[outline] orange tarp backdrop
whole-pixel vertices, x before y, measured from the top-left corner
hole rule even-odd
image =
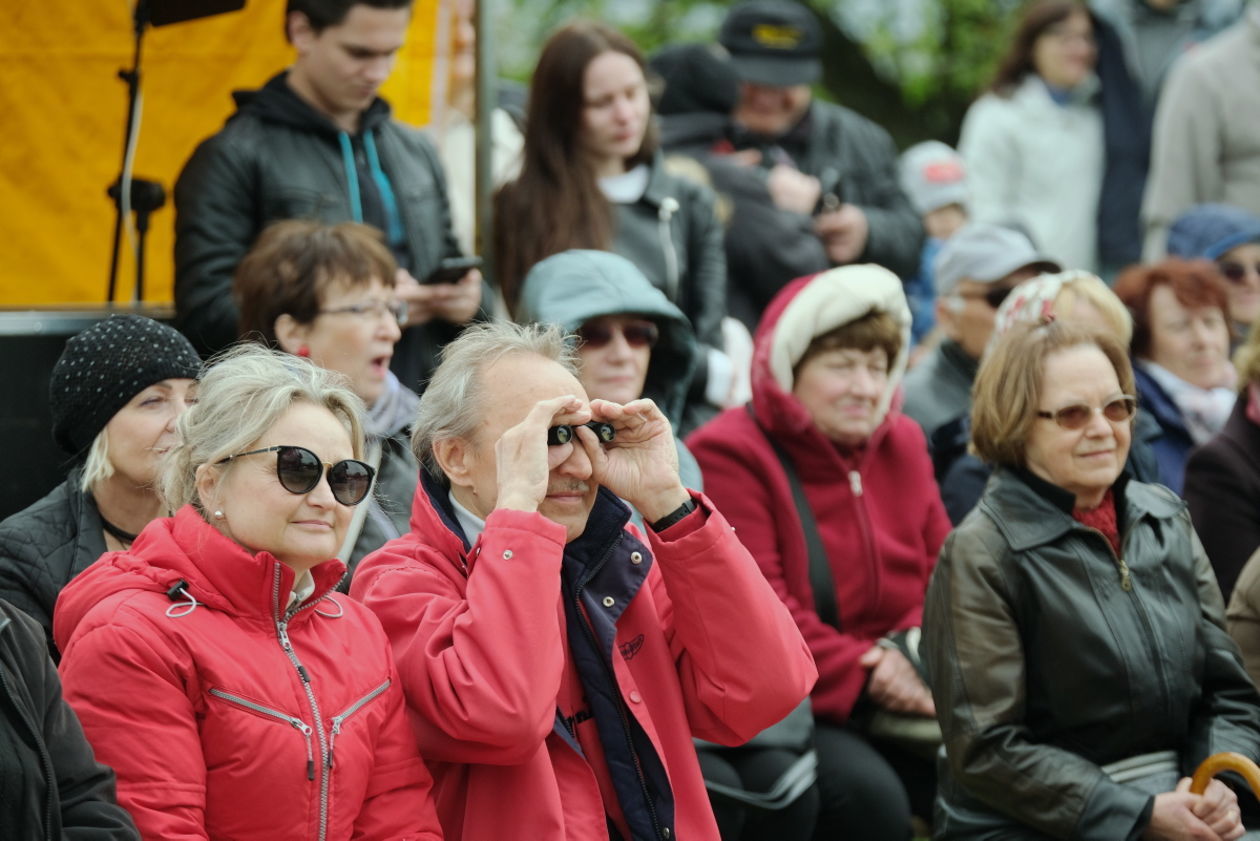
[[[115,74],[132,63],[133,44],[130,0],[48,0],[5,4],[0,23],[0,110],[6,121],[0,161],[0,307],[104,303],[106,296],[114,210],[105,192],[120,170],[126,114],[126,86]],[[284,0],[247,0],[244,10],[146,31],[141,65],[143,112],[133,174],[161,182],[169,194],[166,206],[152,215],[146,250],[145,301],[170,303],[173,292],[173,213],[170,194],[179,171],[199,141],[219,129],[234,109],[230,91],[258,87],[294,58],[283,36]],[[440,1],[416,0],[408,41],[383,92],[400,119],[420,126],[428,121]],[[130,241],[124,237],[116,300],[131,300],[135,272]]]

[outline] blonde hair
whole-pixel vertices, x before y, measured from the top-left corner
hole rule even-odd
[[[987,463],[1011,467],[1024,466],[1027,440],[1038,415],[1044,383],[1045,361],[1055,353],[1077,347],[1097,347],[1111,363],[1123,392],[1132,396],[1135,392],[1134,377],[1125,347],[1113,335],[1082,325],[1053,321],[1046,324],[1021,323],[1012,326],[987,353],[981,364],[973,386],[970,451]]]
[[[1252,326],[1248,333],[1246,340],[1236,351],[1233,360],[1235,366],[1238,373],[1240,391],[1245,390],[1253,383],[1260,384],[1260,318]]]
[[[231,470],[232,464],[216,465],[222,459],[247,449],[267,432],[293,404],[304,402],[329,410],[349,433],[355,458],[361,457],[364,449],[363,402],[347,387],[344,376],[315,365],[308,360],[262,347],[255,343],[242,343],[211,359],[198,385],[198,402],[181,415],[177,422],[177,442],[166,454],[159,474],[158,493],[172,511],[190,502],[200,510],[195,473],[201,465],[215,465],[215,470]]]
[[[107,435],[103,428],[96,436],[89,448],[80,474],[79,485],[81,491],[85,493],[89,492],[99,483],[106,481],[112,477],[115,471],[109,456]]]

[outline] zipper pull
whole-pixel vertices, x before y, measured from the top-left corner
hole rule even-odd
[[[861,497],[863,493],[861,475],[859,471],[855,470],[851,470],[848,474],[852,492],[855,497]]]
[[[333,767],[335,744],[336,738],[341,730],[341,721],[334,718],[330,732],[328,746],[328,753],[326,767],[330,769]]]
[[[289,637],[287,631],[287,625],[285,621],[281,620],[276,623],[278,637],[282,648],[289,653],[292,649]]]
[[[1118,560],[1121,576],[1121,587],[1123,591],[1128,592],[1132,590],[1132,583],[1130,575],[1130,571],[1126,562],[1120,557]]]

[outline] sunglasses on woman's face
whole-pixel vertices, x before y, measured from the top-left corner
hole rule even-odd
[[[615,325],[610,323],[593,322],[585,324],[576,331],[584,346],[593,349],[602,348],[612,341],[615,332],[620,332],[629,346],[634,348],[653,347],[659,339],[659,329],[655,323],[644,320]]]
[[[1234,262],[1222,262],[1217,265],[1221,273],[1228,282],[1235,285],[1240,285],[1246,281],[1248,272],[1248,265],[1244,263]],[[1250,270],[1260,277],[1260,261],[1250,265]]]
[[[241,453],[222,459],[215,464],[223,464],[242,457],[272,452],[277,452],[277,476],[280,483],[290,493],[301,495],[309,493],[316,487],[326,471],[329,485],[335,499],[342,505],[351,506],[358,504],[365,498],[370,490],[375,471],[373,467],[361,461],[350,459],[341,460],[333,464],[323,463],[314,452],[302,447],[286,445],[279,445]]]
[[[955,297],[962,299],[973,299],[984,300],[988,306],[994,309],[998,309],[1014,289],[1014,286],[1003,286],[999,287],[990,287],[982,292],[978,292],[974,291],[965,293],[955,293]]]
[[[1041,418],[1052,419],[1062,428],[1070,430],[1078,430],[1084,428],[1092,419],[1095,412],[1100,412],[1109,422],[1118,423],[1128,421],[1136,413],[1137,401],[1133,396],[1123,395],[1111,399],[1099,409],[1085,404],[1072,404],[1053,411],[1038,411],[1037,416]]]

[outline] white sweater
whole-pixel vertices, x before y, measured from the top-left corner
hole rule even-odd
[[[959,149],[965,161],[974,220],[1023,226],[1041,252],[1063,264],[1066,269],[1097,270],[1097,209],[1104,167],[1104,148],[1101,112],[1090,96],[1097,85],[1083,86],[1077,98],[1064,106],[1054,102],[1041,78],[1030,73],[1008,98],[987,92],[969,108],[962,127]]]

